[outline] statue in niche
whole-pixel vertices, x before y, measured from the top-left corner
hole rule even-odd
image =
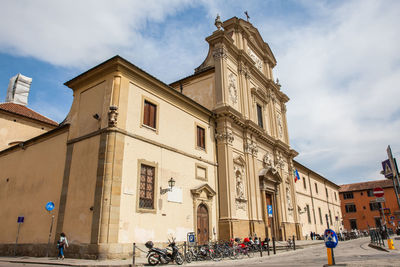
[[[236,173],[236,193],[238,198],[240,199],[244,199],[244,191],[243,180],[242,173],[238,170]]]
[[[278,112],[277,116],[277,120],[278,128],[279,137],[282,138],[283,136],[283,128],[281,115]]]
[[[286,191],[287,202],[288,214],[289,216],[293,216],[293,207],[291,199],[290,188],[288,187],[287,186]]]
[[[229,94],[231,98],[232,103],[235,104],[236,104],[238,100],[237,97],[236,79],[235,75],[232,73],[230,73],[228,77],[228,84]]]

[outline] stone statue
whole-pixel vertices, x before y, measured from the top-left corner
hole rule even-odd
[[[241,199],[244,199],[244,191],[243,182],[242,173],[239,171],[237,171],[236,174],[236,189],[237,197]]]

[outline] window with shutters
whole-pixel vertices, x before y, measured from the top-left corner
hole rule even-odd
[[[156,209],[155,204],[155,200],[156,178],[156,167],[144,163],[140,161],[139,164],[139,179],[138,188],[139,186],[138,193],[138,206],[139,210],[144,211],[148,210],[153,211]]]
[[[196,137],[197,141],[197,147],[203,149],[205,149],[205,129],[199,126],[195,127],[197,128],[197,139]]]
[[[309,205],[307,203],[306,208],[308,220],[308,223],[311,224],[311,217]]]
[[[356,212],[356,205],[354,204],[347,204],[346,203],[345,208],[346,213],[352,213]]]
[[[146,128],[153,130],[158,131],[159,111],[159,107],[158,103],[143,96],[142,99],[142,123],[141,125]]]
[[[306,182],[306,180],[304,176],[303,179],[303,184],[305,191],[307,189]]]
[[[322,214],[321,209],[322,208],[318,208],[319,211],[320,223],[323,224]]]

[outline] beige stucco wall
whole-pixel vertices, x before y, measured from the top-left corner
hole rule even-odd
[[[137,81],[130,81],[129,86],[126,126],[128,134],[125,138],[121,204],[121,216],[119,238],[120,243],[145,242],[151,239],[155,242],[166,242],[168,238],[175,237],[179,241],[185,241],[187,232],[195,231],[197,205],[191,191],[202,185],[207,184],[216,192],[216,173],[214,127],[209,124],[207,116],[198,112],[184,104],[172,99],[158,88],[149,87]],[[140,163],[150,164],[156,167],[155,203],[156,209],[152,212],[143,212],[138,209],[138,184]],[[142,113],[144,98],[158,105],[157,129],[154,130],[142,125]],[[168,201],[168,195],[177,193],[160,194],[160,187],[166,188],[171,177],[176,181],[175,187],[182,192],[182,203]],[[216,195],[207,204],[209,210],[211,240],[213,231],[217,234],[216,220],[217,216]],[[206,150],[196,148],[196,125],[206,128],[205,138]],[[200,165],[207,169],[207,181],[196,178],[196,165]]]
[[[54,128],[43,123],[37,122],[32,120],[26,119],[20,116],[14,115],[0,110],[0,151],[10,147],[9,144],[13,142],[24,141],[39,135],[50,130]]]
[[[54,225],[52,233],[52,242],[55,236],[63,174],[65,161],[67,132],[64,131],[34,144],[27,144],[24,150],[18,148],[5,154],[0,154],[0,237],[0,243],[2,244],[15,242],[17,231],[17,216],[24,216],[25,220],[20,229],[20,235],[18,243],[47,243],[51,221],[51,214],[55,216]],[[55,210],[50,214],[45,210],[45,204],[50,201],[55,203]]]
[[[320,177],[319,175],[295,163],[295,167],[298,171],[301,179],[295,183],[297,201],[300,212],[299,216],[303,231],[303,235],[310,237],[310,233],[311,231],[322,235],[327,227],[326,218],[327,213],[329,218],[329,210],[332,218],[332,225],[330,219],[329,220],[330,228],[338,232],[340,231],[342,218],[340,207],[340,203],[338,191],[339,187],[332,184],[325,179]],[[308,220],[306,205],[310,207],[311,224]],[[322,224],[320,219],[319,208],[321,210]],[[316,191],[315,184],[317,184],[318,192]],[[328,189],[328,196],[327,198],[326,191]],[[305,181],[306,186],[303,185]]]
[[[73,147],[68,187],[65,213],[64,218],[64,223],[62,231],[68,234],[70,242],[75,244],[86,243],[90,243],[91,239],[92,220],[93,212],[91,209],[96,203],[94,201],[94,194],[96,186],[96,179],[98,160],[100,136],[96,136],[83,140],[84,141],[74,143]]]

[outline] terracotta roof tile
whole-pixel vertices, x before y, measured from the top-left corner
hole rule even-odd
[[[373,189],[377,187],[387,188],[389,187],[393,187],[393,183],[392,180],[386,179],[385,180],[381,180],[365,182],[349,184],[341,185],[340,186],[339,192],[359,191],[371,189]]]
[[[55,126],[58,126],[58,123],[24,106],[19,104],[11,103],[0,103],[0,110],[2,110],[22,116],[48,124]]]

